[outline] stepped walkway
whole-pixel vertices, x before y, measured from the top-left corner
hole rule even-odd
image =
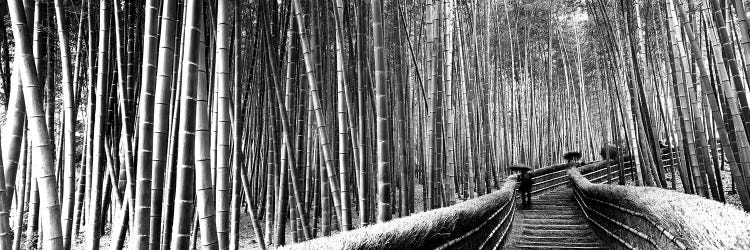
[[[510,237],[504,249],[609,249],[605,243],[601,240],[587,220],[584,214],[577,203],[570,186],[566,185],[555,189],[541,195],[532,197],[532,205],[530,209],[521,209],[520,198],[517,202],[517,210],[514,217],[514,223],[510,232]]]
[[[534,181],[532,189],[532,208],[522,209],[516,188],[518,183],[516,174],[508,176],[500,190],[451,206],[419,213],[387,222],[283,247],[281,249],[453,249],[652,249],[656,250],[717,249],[750,249],[750,215],[735,208],[697,196],[654,187],[641,187],[615,184],[632,182],[638,174],[631,161],[610,161],[597,162],[577,167],[559,164],[536,169],[530,172]]]

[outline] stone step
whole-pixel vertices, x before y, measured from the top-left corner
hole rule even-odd
[[[525,218],[524,219],[558,219],[560,220],[567,219],[571,220],[576,219],[584,219],[581,214],[577,213],[561,213],[557,214],[551,213],[534,213],[532,214],[524,214]]]
[[[594,232],[590,230],[568,230],[564,229],[562,230],[536,230],[523,228],[522,233],[523,236],[545,236],[549,237],[551,236],[574,237],[589,237],[596,236]]]
[[[531,218],[527,218],[523,219],[524,223],[536,225],[542,224],[546,225],[553,224],[584,224],[588,222],[583,218],[581,218],[577,216],[572,216],[567,218],[563,217],[564,218],[556,217],[545,217]]]
[[[575,202],[575,198],[571,196],[567,196],[565,197],[532,197],[531,201],[552,201],[569,202],[573,203]]]
[[[556,211],[575,210],[579,210],[578,206],[569,205],[551,204],[543,204],[533,203],[532,201],[531,205],[534,210],[551,210]]]
[[[569,198],[542,198],[536,199],[532,198],[532,202],[536,201],[539,202],[548,202],[553,203],[568,204],[575,203],[575,199],[571,197]]]
[[[562,189],[560,190],[556,190],[552,192],[541,195],[539,196],[544,196],[567,195],[573,194],[573,193],[572,189],[566,190],[563,191]]]
[[[520,244],[516,247],[519,249],[549,249],[570,250],[590,250],[607,249],[611,249],[605,246],[564,246],[566,247],[554,245],[524,245]]]
[[[577,209],[559,210],[546,209],[544,208],[546,207],[542,206],[537,207],[532,204],[531,208],[523,210],[525,214],[558,214],[573,215],[577,215],[582,216],[582,212]]]
[[[518,244],[529,246],[552,246],[552,245],[560,247],[601,247],[602,245],[601,243],[594,241],[563,242],[546,242],[526,241],[522,241]]]
[[[599,239],[594,236],[580,237],[572,237],[552,236],[526,236],[520,241],[531,242],[597,242],[598,240]]]
[[[516,211],[519,215],[513,225],[515,231],[511,245],[505,247],[512,249],[609,249],[599,238],[589,224],[575,198],[572,188],[568,187],[562,187],[542,195],[533,197],[531,207],[526,209],[520,208]]]
[[[588,225],[582,224],[532,224],[522,223],[521,225],[524,229],[533,230],[585,230],[590,229]]]
[[[532,199],[545,199],[552,200],[559,199],[561,200],[572,199],[575,197],[571,194],[563,194],[559,195],[554,195],[536,196],[532,196]]]
[[[566,195],[564,196],[535,196],[537,197],[532,196],[532,200],[574,200],[575,198],[574,196],[570,195]]]

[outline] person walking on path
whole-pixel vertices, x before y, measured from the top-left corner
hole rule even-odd
[[[522,204],[522,209],[527,209],[531,208],[531,191],[533,184],[532,176],[531,175],[528,170],[527,170],[520,173],[519,178],[520,185],[519,190],[521,192]]]

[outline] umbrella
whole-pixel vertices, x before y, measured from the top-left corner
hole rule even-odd
[[[581,158],[581,153],[576,151],[572,151],[564,154],[563,157],[566,160],[577,160]]]
[[[523,171],[528,171],[532,168],[526,165],[520,164],[514,164],[509,168],[510,170]]]

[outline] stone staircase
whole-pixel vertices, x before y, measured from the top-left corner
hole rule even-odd
[[[566,185],[539,196],[532,196],[532,205],[530,209],[522,210],[519,198],[517,208],[509,239],[504,249],[609,249],[592,228],[575,200],[572,187]]]

